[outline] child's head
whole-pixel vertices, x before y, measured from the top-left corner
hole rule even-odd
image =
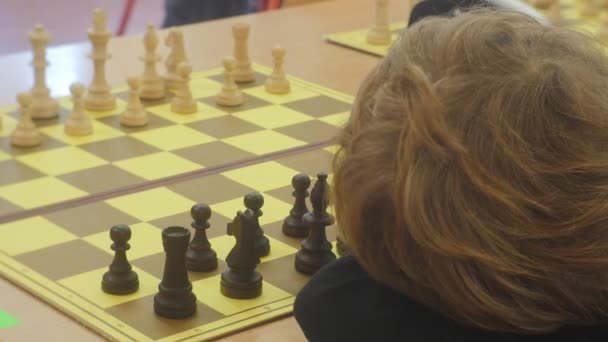
[[[457,320],[488,329],[536,333],[548,331],[564,324],[586,324],[608,319],[608,61],[601,46],[589,37],[563,29],[542,26],[526,16],[505,12],[469,12],[451,19],[437,18],[425,20],[405,31],[389,53],[363,84],[350,120],[339,138],[340,148],[334,164],[334,191],[337,220],[350,247],[371,276]]]

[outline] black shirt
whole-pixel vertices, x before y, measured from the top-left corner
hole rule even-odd
[[[369,341],[458,342],[529,342],[552,341],[583,342],[608,342],[608,327],[596,327],[563,329],[554,333],[534,336],[487,332],[483,330],[461,326],[412,301],[388,287],[370,278],[353,257],[343,257],[320,270],[302,290],[297,296],[294,306],[295,317],[310,342]]]

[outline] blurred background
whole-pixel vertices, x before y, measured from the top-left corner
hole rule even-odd
[[[53,37],[49,46],[81,42],[88,40],[86,31],[92,25],[92,10],[98,7],[106,10],[108,18],[108,27],[115,35],[143,33],[148,22],[163,26],[181,25],[251,12],[278,9],[284,7],[301,5],[325,0],[1,0],[2,7],[0,11],[0,56],[31,49],[26,34],[37,23],[43,24],[51,33]]]

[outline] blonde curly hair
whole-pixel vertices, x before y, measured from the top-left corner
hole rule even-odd
[[[560,28],[544,26],[526,15],[503,11],[476,10],[450,18],[432,18],[421,21],[404,32],[383,61],[372,72],[361,87],[350,120],[338,138],[339,150],[334,161],[333,193],[337,219],[346,242],[369,275],[453,319],[489,330],[525,333],[544,333],[565,325],[585,325],[608,321],[608,62],[601,45],[587,35]]]

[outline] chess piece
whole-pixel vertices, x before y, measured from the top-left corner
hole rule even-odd
[[[33,147],[39,145],[42,140],[40,133],[31,118],[30,114],[31,106],[33,99],[31,93],[21,93],[16,97],[20,108],[20,119],[10,138],[12,145],[18,147]]]
[[[297,271],[307,274],[313,274],[322,267],[337,258],[332,251],[332,244],[327,240],[326,233],[326,227],[334,223],[334,217],[327,212],[328,202],[328,193],[327,174],[321,173],[317,175],[317,180],[311,192],[310,200],[314,211],[308,213],[303,216],[304,223],[308,225],[310,230],[309,236],[301,243],[301,249],[297,252],[295,260],[295,267]]]
[[[263,214],[261,209],[264,203],[264,198],[260,193],[256,192],[252,192],[247,194],[244,198],[244,203],[247,209],[251,210],[255,215],[255,247],[256,253],[258,257],[263,257],[268,255],[270,251],[270,246],[268,238],[264,234],[264,232],[261,227],[259,223],[259,219]]]
[[[194,205],[191,209],[191,215],[194,220],[191,225],[195,230],[195,233],[186,255],[187,265],[187,269],[191,271],[204,272],[208,272],[214,270],[218,267],[218,264],[216,252],[212,249],[207,237],[206,231],[210,226],[208,221],[211,216],[211,210],[208,205],[201,203]]]
[[[105,64],[112,57],[107,51],[107,44],[112,34],[107,28],[107,17],[106,12],[100,9],[95,9],[93,13],[93,27],[88,30],[88,36],[92,46],[92,51],[89,57],[94,62],[94,70],[93,79],[86,96],[84,100],[84,105],[87,110],[94,111],[109,111],[116,108],[116,100],[106,79]]]
[[[375,20],[367,35],[367,42],[371,44],[378,45],[387,45],[391,43],[391,33],[388,12],[388,8],[389,0],[375,0]]]
[[[179,80],[175,82],[177,88],[176,95],[171,102],[171,111],[176,113],[185,114],[189,114],[197,112],[198,106],[197,102],[193,98],[190,89],[190,76],[192,69],[190,65],[185,62],[181,62],[177,68],[177,75],[179,76]]]
[[[239,23],[232,27],[234,43],[234,48],[233,55],[236,61],[236,65],[234,75],[235,82],[240,83],[245,83],[255,81],[255,74],[251,66],[248,49],[248,39],[250,32],[250,28],[249,24]]]
[[[162,59],[156,53],[155,51],[158,45],[158,39],[155,27],[153,24],[148,24],[146,32],[144,36],[144,46],[146,51],[145,56],[141,57],[141,60],[145,62],[144,72],[142,78],[142,85],[139,98],[147,100],[155,100],[165,98],[165,87],[163,78],[158,75],[156,64]]]
[[[154,309],[157,314],[162,317],[174,319],[180,319],[189,317],[195,314],[197,307],[197,299],[192,290],[192,285],[189,280],[186,265],[186,254],[190,238],[190,233],[186,228],[174,226],[166,228],[162,232],[163,247],[166,253],[163,278],[159,286],[159,291],[154,298]]]
[[[72,95],[73,109],[65,123],[64,130],[66,135],[81,136],[93,134],[93,127],[90,119],[85,111],[84,99],[83,97],[86,89],[84,85],[80,83],[75,83],[71,85],[70,90]]]
[[[240,90],[236,84],[234,78],[234,73],[236,62],[234,58],[230,57],[226,57],[223,63],[225,70],[224,84],[220,92],[216,98],[216,103],[221,106],[232,107],[241,105],[243,102],[243,98],[242,94]]]
[[[303,223],[302,218],[304,214],[308,213],[308,209],[306,205],[306,199],[309,194],[308,189],[311,183],[310,177],[303,173],[295,175],[292,179],[292,185],[295,190],[291,193],[295,199],[294,205],[290,212],[289,216],[284,219],[282,227],[282,231],[285,235],[293,237],[303,238],[308,236],[309,232],[308,226]]]
[[[255,222],[257,218],[256,213],[251,210],[247,210],[244,212],[239,211],[233,221],[228,225],[227,234],[235,237],[236,243],[228,255],[226,259],[229,269],[221,274],[221,293],[227,297],[238,299],[248,299],[260,296],[262,292],[262,275],[258,272],[255,269],[260,260],[256,253],[255,247],[256,235],[256,226]]]
[[[286,76],[285,72],[283,68],[284,60],[286,52],[285,49],[279,46],[272,49],[272,53],[274,64],[273,72],[267,80],[265,86],[266,91],[273,94],[285,94],[290,92],[290,84]]]
[[[136,127],[145,126],[148,122],[149,118],[139,98],[140,86],[140,79],[136,77],[129,77],[127,81],[129,88],[129,97],[127,105],[125,111],[121,114],[120,119],[120,123],[125,126],[130,127]]]
[[[46,49],[51,38],[50,33],[41,25],[36,25],[33,31],[27,35],[32,45],[33,51],[33,59],[32,63],[35,73],[35,82],[33,88],[31,89],[32,101],[30,108],[30,116],[34,119],[48,119],[57,117],[59,112],[59,107],[58,102],[50,97],[50,92],[46,85],[46,69],[49,64],[46,60]]]
[[[139,281],[138,276],[133,270],[126,257],[126,251],[130,249],[129,241],[131,237],[131,229],[125,225],[120,224],[112,227],[110,231],[110,237],[113,242],[111,247],[115,252],[114,258],[107,272],[103,275],[102,282],[102,290],[107,293],[117,295],[125,295],[133,293],[137,291],[139,287]]]
[[[167,88],[174,90],[178,88],[180,77],[177,72],[178,65],[183,62],[187,62],[187,60],[184,46],[183,35],[181,31],[175,28],[171,28],[165,40],[165,45],[172,50],[165,60],[165,64],[167,72],[164,78],[165,78]]]

